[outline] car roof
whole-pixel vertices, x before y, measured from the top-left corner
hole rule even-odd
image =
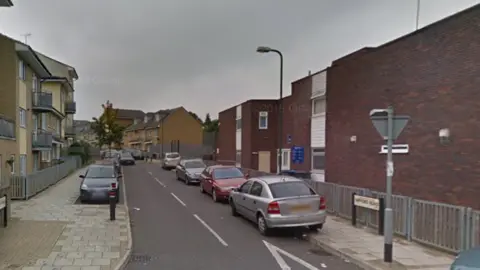
[[[203,163],[203,159],[199,158],[184,158],[181,160],[185,162],[188,161],[202,161]]]
[[[89,166],[89,168],[93,168],[104,167],[111,167],[114,165],[111,163],[107,164],[107,163],[103,164],[93,164]]]
[[[255,177],[248,180],[259,180],[265,182],[266,184],[270,184],[284,182],[305,182],[302,180],[294,177],[282,175],[265,175],[267,176],[263,176]]]

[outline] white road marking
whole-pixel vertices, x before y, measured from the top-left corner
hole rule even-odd
[[[154,180],[158,182],[162,187],[166,187],[166,185],[157,178],[155,176]]]
[[[228,247],[228,244],[212,229],[206,222],[201,219],[198,215],[194,214],[193,216],[208,230],[212,233],[223,246]]]
[[[185,207],[186,207],[186,204],[179,198],[173,193],[170,194],[181,204]]]
[[[147,172],[151,175],[153,175],[152,172]]]
[[[310,270],[320,270],[314,266],[295,256],[283,250],[278,247],[271,244],[264,240],[263,241],[263,242],[274,258],[282,270],[291,270],[291,267],[287,265],[287,264],[280,254],[281,254],[288,257],[292,260],[298,263],[306,268]],[[322,268],[326,268],[326,264],[322,264]]]

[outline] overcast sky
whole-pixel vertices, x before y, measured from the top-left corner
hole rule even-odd
[[[75,83],[77,107],[76,119],[90,119],[101,112],[100,104],[109,99],[116,107],[154,111],[181,105],[203,117],[208,111],[215,118],[218,112],[249,99],[278,97],[279,81],[279,58],[273,54],[259,54],[254,51],[258,45],[267,45],[282,51],[285,59],[284,84],[286,94],[290,94],[290,83],[307,75],[309,70],[314,72],[325,68],[335,59],[365,46],[376,46],[415,30],[415,24],[417,0],[245,0],[238,1],[212,0],[13,0],[15,7],[0,9],[0,32],[23,41],[22,34],[32,33],[27,42],[36,50],[75,67],[81,78]],[[420,27],[424,26],[480,2],[471,0],[421,0],[420,17]]]

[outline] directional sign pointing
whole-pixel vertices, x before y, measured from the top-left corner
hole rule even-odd
[[[291,267],[287,265],[287,264],[280,254],[286,256],[292,260],[298,263],[306,268],[310,270],[320,270],[314,266],[295,256],[271,244],[264,240],[263,241],[263,242],[267,248],[271,253],[282,270],[291,270]]]

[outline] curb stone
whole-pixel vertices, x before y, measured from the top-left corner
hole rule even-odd
[[[124,205],[126,212],[127,232],[128,242],[126,252],[122,258],[114,269],[117,270],[121,270],[125,269],[128,264],[132,251],[132,235],[130,219],[130,213],[127,201],[126,184],[125,178],[124,176],[123,169],[122,167],[123,183],[123,187]]]

